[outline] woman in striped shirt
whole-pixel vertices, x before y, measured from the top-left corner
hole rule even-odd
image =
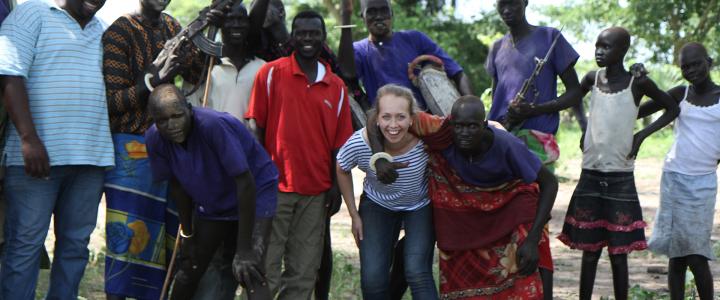
[[[367,134],[364,128],[356,131],[342,147],[337,156],[337,181],[352,219],[352,232],[360,251],[361,269],[361,286],[364,299],[389,299],[389,274],[393,247],[397,241],[401,227],[404,225],[406,239],[404,257],[405,274],[414,299],[438,299],[437,289],[432,276],[432,262],[435,238],[433,229],[430,202],[427,192],[426,168],[428,157],[420,140],[408,132],[416,109],[416,104],[412,91],[399,85],[388,84],[378,90],[377,100],[370,114],[376,114],[377,124],[384,139],[385,152],[391,156],[393,160],[407,166],[398,170],[399,176],[394,183],[387,185],[380,182],[371,166],[372,152],[367,139]],[[366,174],[363,185],[363,193],[360,198],[359,211],[356,207],[352,177],[350,171],[356,166]]]

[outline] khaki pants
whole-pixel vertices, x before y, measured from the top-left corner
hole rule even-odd
[[[279,192],[277,210],[273,221],[272,232],[267,253],[266,268],[268,284],[273,295],[278,294],[278,300],[299,300],[310,299],[313,291],[322,255],[326,213],[324,193],[316,196],[305,196],[294,193],[285,193]]]

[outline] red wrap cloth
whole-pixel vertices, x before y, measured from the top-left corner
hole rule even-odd
[[[467,184],[452,170],[440,152],[452,144],[452,126],[446,119],[420,113],[411,131],[424,139],[429,155],[429,194],[433,205],[434,223],[440,256],[440,299],[542,299],[542,284],[538,271],[527,277],[517,275],[516,251],[525,240],[535,218],[539,196],[537,183],[527,184],[520,181],[509,182],[501,186],[490,188],[481,188]],[[543,231],[539,246],[540,267],[552,270],[552,264],[547,231]]]
[[[536,214],[539,191],[536,183],[526,184],[521,181],[516,181],[492,188],[481,188],[466,184],[448,166],[447,162],[439,152],[431,152],[429,163],[430,174],[429,191],[433,206],[435,230],[440,251],[440,285],[441,299],[542,299],[542,285],[538,272],[526,277],[517,274],[516,251],[526,238]],[[540,263],[541,267],[552,270],[547,232],[543,232],[539,247]]]

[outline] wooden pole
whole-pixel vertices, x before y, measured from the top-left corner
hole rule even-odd
[[[205,107],[207,106],[207,102],[209,95],[210,88],[211,82],[211,74],[215,61],[215,57],[211,55],[209,62],[209,63],[206,80],[205,82],[205,86],[202,103],[202,106]]]
[[[168,268],[163,286],[159,300],[164,300],[167,293],[172,276],[172,272],[174,265],[176,257],[177,249],[179,248],[180,238],[180,233],[182,229],[182,225],[179,225],[178,228],[172,254],[171,255],[171,259]]]

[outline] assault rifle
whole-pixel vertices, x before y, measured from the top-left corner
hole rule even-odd
[[[547,62],[555,47],[560,36],[561,37],[562,27],[554,39],[548,51],[543,59],[536,57],[534,59],[536,63],[535,68],[529,78],[524,81],[522,87],[515,96],[508,106],[508,110],[503,121],[503,125],[508,131],[512,131],[516,128],[520,127],[524,124],[525,120],[522,120],[514,122],[510,122],[507,117],[510,112],[510,108],[514,103],[525,102],[527,101],[527,94],[531,86],[535,86],[535,80],[542,70],[544,66]],[[536,91],[535,95],[536,97],[538,93]]]
[[[217,29],[213,27],[209,31],[208,36],[203,35],[202,31],[210,25],[205,14],[210,10],[215,9],[221,9],[233,4],[237,0],[221,0],[217,1],[212,1],[211,5],[206,7],[200,11],[199,16],[190,23],[176,35],[166,42],[157,59],[159,61],[163,61],[180,46],[182,45],[184,41],[190,40],[203,52],[211,56],[219,58],[222,57],[222,43],[214,41],[215,36]]]

